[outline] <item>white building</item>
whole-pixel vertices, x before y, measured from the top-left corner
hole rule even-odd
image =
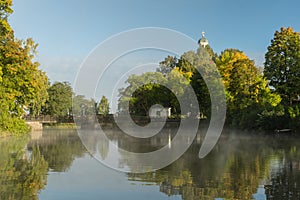
[[[170,108],[165,108],[158,106],[156,107],[152,107],[149,112],[149,115],[152,119],[152,117],[155,118],[165,117],[170,118],[171,116],[171,108],[169,107]]]

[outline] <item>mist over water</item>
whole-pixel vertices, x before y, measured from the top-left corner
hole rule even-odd
[[[83,146],[76,132],[72,130],[49,130],[34,134],[32,138],[8,138],[0,140],[1,152],[0,174],[1,180],[0,199],[18,198],[23,199],[89,199],[138,199],[213,199],[217,198],[230,199],[298,199],[300,195],[300,141],[298,137],[282,135],[274,136],[228,129],[223,132],[217,144],[209,155],[202,159],[197,158],[204,137],[203,130],[200,130],[194,140],[181,142],[191,142],[192,144],[185,154],[172,164],[162,169],[152,172],[135,174],[118,172],[105,166],[91,156]],[[176,128],[168,128],[158,136],[144,140],[143,143],[137,142],[133,139],[122,134],[117,130],[111,130],[106,133],[111,142],[103,144],[101,138],[90,141],[94,148],[93,153],[104,159],[108,157],[112,145],[117,145],[128,150],[136,152],[146,152],[161,148],[169,143],[175,133]],[[118,156],[119,166],[126,168],[138,167],[138,163],[134,166],[128,160],[134,158],[128,158],[120,152],[112,152]]]

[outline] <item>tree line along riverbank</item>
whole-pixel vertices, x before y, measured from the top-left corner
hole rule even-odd
[[[227,112],[226,117],[226,125],[243,129],[268,130],[278,130],[285,129],[300,130],[300,34],[289,27],[282,27],[274,33],[266,52],[264,66],[256,66],[254,61],[249,58],[241,49],[226,49],[219,54],[215,53],[203,33],[198,49],[189,51],[178,57],[168,56],[160,62],[156,72],[147,72],[140,75],[132,75],[126,80],[127,86],[120,90],[120,95],[118,108],[121,115],[126,109],[133,116],[147,116],[152,105],[159,104],[166,108],[170,108],[172,113],[170,118],[175,119],[186,117],[187,113],[182,113],[177,97],[185,97],[185,86],[191,85],[199,102],[200,113],[191,113],[195,116],[210,120],[211,104],[209,91],[204,80],[211,75],[210,69],[215,66],[218,70],[225,90]],[[8,21],[9,16],[12,12],[12,1],[5,0],[0,2],[0,23],[1,27],[0,40],[0,135],[22,135],[28,133],[31,129],[25,124],[24,116],[29,115],[35,116],[50,115],[62,119],[66,117],[74,117],[74,113],[81,115],[87,115],[92,112],[105,116],[111,112],[108,98],[104,96],[99,100],[85,98],[84,96],[75,94],[69,82],[60,82],[50,83],[46,73],[40,69],[39,63],[34,60],[38,46],[31,38],[24,40],[16,38],[13,30]],[[166,83],[179,81],[183,87],[174,87],[176,94],[158,83],[162,82]],[[145,83],[139,87],[135,87],[136,82]],[[197,68],[206,70],[200,74]],[[72,98],[76,103],[72,105]],[[124,106],[129,102],[129,107]]]

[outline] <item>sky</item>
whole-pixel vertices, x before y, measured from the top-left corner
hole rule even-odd
[[[205,35],[214,51],[218,53],[228,48],[234,48],[244,51],[250,58],[255,60],[257,66],[262,66],[264,61],[264,55],[275,31],[283,27],[291,26],[296,31],[300,31],[300,14],[299,10],[300,0],[247,0],[192,0],[188,1],[178,0],[153,0],[149,1],[143,0],[106,0],[85,0],[13,0],[14,13],[10,16],[9,21],[15,32],[15,36],[20,39],[32,38],[39,44],[37,61],[41,64],[40,68],[46,72],[51,82],[60,81],[67,81],[73,83],[82,62],[97,45],[113,35],[135,28],[150,27],[158,27],[171,29],[183,33],[197,41],[201,36],[201,32],[205,31]]]

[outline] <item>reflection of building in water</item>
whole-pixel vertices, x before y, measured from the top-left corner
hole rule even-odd
[[[168,138],[168,148],[170,149],[172,147],[171,144],[171,133],[169,133]]]
[[[97,141],[98,141],[97,146],[98,144],[98,150],[100,155],[103,161],[104,160],[105,160],[109,152],[109,140],[105,139],[104,136],[100,136],[103,138],[98,138]]]
[[[172,134],[171,129],[168,129],[168,130],[164,132],[157,137],[154,137],[150,138],[150,145],[156,147],[158,147],[168,145],[169,148],[171,148],[172,136]]]
[[[178,186],[174,186],[171,184],[165,181],[161,183],[160,188],[160,192],[167,194],[168,196],[177,195],[181,195],[182,187]]]

